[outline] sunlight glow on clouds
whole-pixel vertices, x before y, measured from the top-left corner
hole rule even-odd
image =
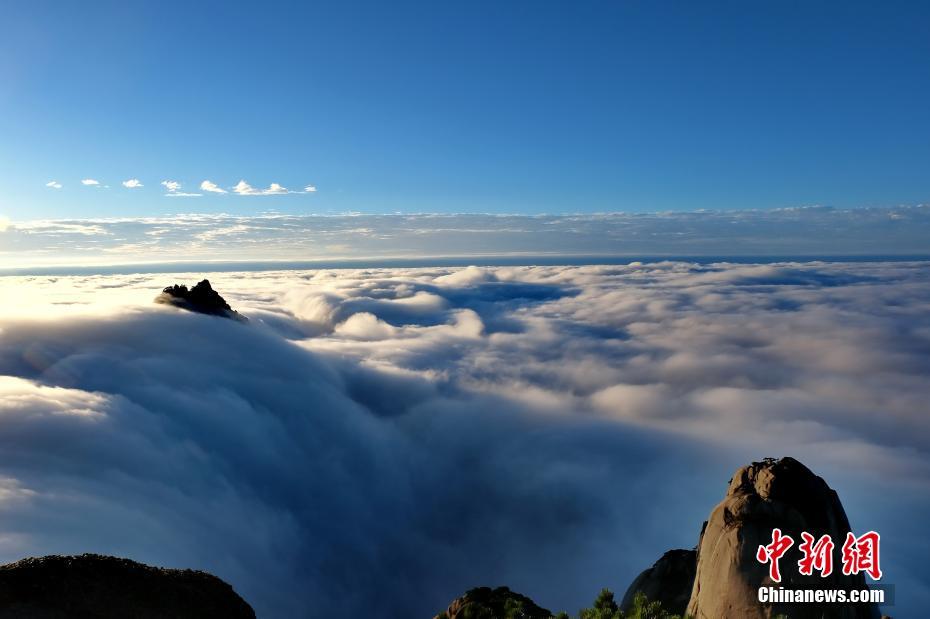
[[[429,617],[469,586],[504,582],[550,608],[578,608],[605,586],[621,590],[666,549],[695,545],[703,521],[737,466],[764,456],[795,455],[837,488],[854,527],[883,531],[883,568],[897,587],[896,614],[917,616],[930,602],[923,561],[930,548],[921,526],[930,515],[930,434],[926,421],[930,351],[930,274],[925,263],[791,263],[734,265],[665,262],[614,266],[368,269],[210,274],[211,283],[250,320],[246,325],[151,303],[163,285],[194,282],[204,274],[0,278],[13,303],[0,305],[0,465],[16,501],[4,501],[0,524],[11,540],[0,546],[0,561],[49,552],[111,552],[158,564],[202,567],[230,581],[266,618],[301,616],[309,606],[320,616],[353,616],[378,607],[386,616]]]

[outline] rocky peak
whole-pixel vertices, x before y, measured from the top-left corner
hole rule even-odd
[[[774,509],[778,508],[803,519],[806,526],[819,530],[849,529],[849,524],[837,493],[828,486],[826,482],[794,458],[786,457],[779,460],[768,458],[740,468],[732,477],[727,493],[733,506],[747,507],[746,514],[734,511],[729,517],[738,518],[754,513],[748,506],[760,500],[767,503]]]
[[[781,560],[783,587],[811,586],[827,589],[865,589],[864,575],[842,575],[841,549],[850,525],[837,493],[823,479],[792,457],[778,459],[768,458],[739,468],[729,482],[725,497],[713,510],[702,528],[696,550],[671,550],[638,576],[629,587],[620,605],[621,612],[632,612],[637,593],[642,593],[651,602],[660,602],[662,611],[648,616],[682,615],[696,619],[772,619],[781,615],[797,619],[879,619],[878,608],[868,604],[761,604],[758,600],[758,587],[772,585],[767,567],[756,559],[757,548],[770,543],[773,528],[779,528],[796,541],[791,551],[796,551],[803,530],[818,538],[826,533],[834,539],[833,572],[826,578],[815,572],[811,577],[799,574],[796,561],[799,555],[789,553]],[[467,617],[506,617],[549,618],[548,611],[533,604],[530,600],[503,587],[498,589],[473,589],[454,602],[435,619],[463,619]],[[516,604],[522,604],[523,614],[506,613]],[[600,584],[592,583],[592,590]]]
[[[697,619],[737,616],[749,619],[766,619],[783,613],[799,619],[866,619],[877,616],[876,609],[867,605],[761,605],[757,599],[758,586],[773,584],[769,578],[768,568],[756,559],[757,547],[770,543],[773,528],[779,528],[800,544],[802,530],[817,537],[827,534],[837,543],[834,549],[834,566],[841,565],[840,546],[851,528],[837,493],[824,481],[795,459],[788,457],[778,460],[769,458],[740,468],[731,479],[726,496],[712,511],[699,539],[696,574],[687,613]],[[800,575],[790,559],[783,559],[782,586],[811,586],[828,588],[866,588],[863,575],[845,576],[838,568],[828,577]]]
[[[214,290],[208,280],[204,279],[189,290],[186,285],[174,285],[165,288],[155,301],[161,303],[172,305],[179,308],[194,312],[225,317],[237,320],[245,320],[244,316],[233,310],[221,295]]]

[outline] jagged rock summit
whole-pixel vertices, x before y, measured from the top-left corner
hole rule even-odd
[[[228,584],[213,575],[200,571],[157,568],[121,558],[90,554],[77,556],[49,556],[25,559],[0,567],[0,617],[20,619],[63,619],[70,618],[119,619],[131,618],[138,619],[255,619],[255,612]]]
[[[500,587],[492,589],[488,587],[479,587],[468,591],[462,596],[454,600],[445,611],[438,614],[434,619],[470,619],[516,617],[520,617],[524,619],[549,619],[553,616],[551,612],[538,606],[529,598],[513,591],[506,587]]]
[[[245,322],[246,318],[231,308],[224,298],[214,290],[208,280],[204,279],[189,290],[186,285],[174,285],[165,288],[155,300],[158,303],[168,304],[186,310],[199,313],[224,317]]]

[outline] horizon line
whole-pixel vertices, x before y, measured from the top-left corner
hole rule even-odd
[[[56,264],[19,267],[0,267],[0,277],[138,274],[201,272],[205,273],[355,269],[362,268],[418,268],[450,267],[612,266],[677,262],[707,264],[763,264],[828,262],[833,263],[894,262],[930,262],[930,254],[903,253],[899,254],[774,254],[750,255],[696,254],[594,254],[514,252],[501,254],[477,254],[344,258],[215,260],[185,260],[80,264],[76,265]]]

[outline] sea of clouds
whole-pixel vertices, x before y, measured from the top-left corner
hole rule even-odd
[[[879,530],[885,581],[896,585],[895,616],[917,616],[930,605],[929,540],[924,527],[930,516],[930,271],[926,263],[785,263],[750,265],[663,262],[617,266],[367,269],[209,274],[212,283],[249,323],[193,314],[150,302],[164,285],[195,282],[204,274],[0,277],[0,561],[50,553],[102,552],[160,565],[207,569],[232,583],[263,617],[429,617],[471,586],[506,584],[550,608],[574,611],[605,586],[620,591],[668,548],[695,546],[701,526],[737,466],[768,456],[794,455],[837,488],[855,531]]]

